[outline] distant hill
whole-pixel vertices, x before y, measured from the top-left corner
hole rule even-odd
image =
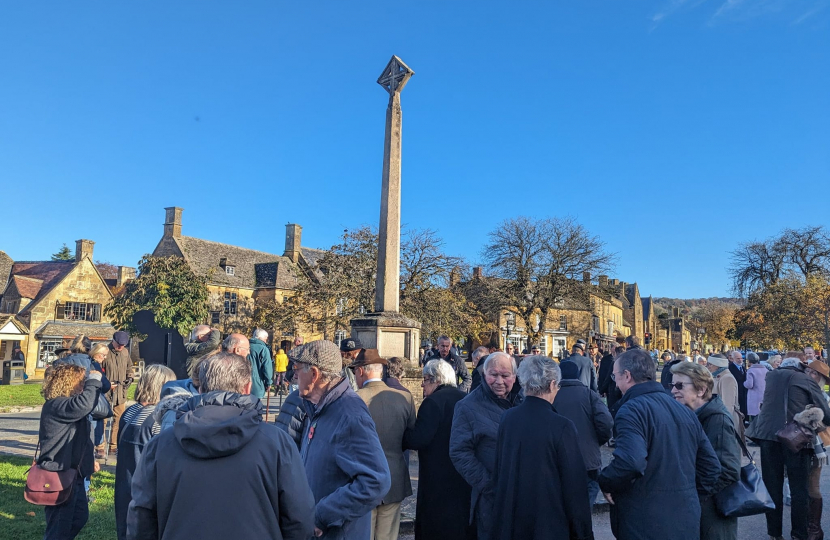
[[[698,318],[697,313],[706,308],[724,305],[736,307],[740,307],[744,304],[743,300],[738,298],[718,297],[694,299],[681,299],[660,297],[653,299],[655,306],[655,311],[658,316],[662,313],[670,311],[670,308],[675,307],[679,308],[682,316],[693,319]]]

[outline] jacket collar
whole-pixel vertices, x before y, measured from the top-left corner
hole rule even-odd
[[[726,411],[722,401],[718,395],[713,395],[711,399],[701,407],[694,412],[701,422],[705,419],[720,412],[726,413]]]
[[[560,383],[560,387],[586,387],[584,383],[577,379],[563,379]]]
[[[363,385],[363,388],[368,388],[387,387],[388,389],[388,385],[384,382],[381,380],[379,381],[370,381]]]
[[[344,377],[341,381],[328,390],[321,398],[316,407],[314,404],[309,401],[304,399],[303,401],[306,406],[307,414],[312,417],[320,415],[324,409],[337,400],[350,390],[351,392],[351,387],[348,379]]]
[[[514,406],[515,396],[511,399],[499,398],[493,393],[486,381],[483,381],[479,387],[484,395],[489,399],[496,403],[500,408],[508,409]],[[507,394],[509,398],[515,389],[511,389],[511,393]],[[514,388],[518,382],[519,381],[514,381]]]
[[[660,383],[653,381],[647,381],[647,382],[636,384],[627,391],[619,401],[620,406],[628,401],[647,394],[656,393],[666,394],[666,391]]]

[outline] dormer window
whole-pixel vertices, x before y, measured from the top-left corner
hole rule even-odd
[[[233,276],[235,275],[235,268],[234,264],[229,261],[226,257],[220,258],[220,262],[219,266],[225,270],[226,275]]]
[[[227,275],[231,276],[235,275],[235,267],[233,266],[225,266],[225,270]]]

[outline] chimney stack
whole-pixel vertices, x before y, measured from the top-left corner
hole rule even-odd
[[[283,256],[291,259],[294,263],[298,263],[301,249],[301,244],[302,226],[295,224],[290,224],[286,224],[285,249]]]
[[[76,244],[75,261],[77,263],[88,257],[92,260],[93,254],[94,245],[94,241],[83,239],[79,239],[81,240],[76,240]]]
[[[590,283],[591,279],[591,275],[590,272],[585,271],[584,273],[583,271],[583,282],[586,283]]]
[[[473,270],[473,278],[476,279],[481,279],[483,275],[482,272],[482,268],[480,267],[474,267]]]
[[[598,282],[600,287],[607,287],[608,285],[608,276],[606,275],[599,275],[598,278]]]
[[[182,214],[183,209],[179,207],[167,207],[165,210],[164,237],[181,238]]]
[[[119,266],[117,270],[117,280],[116,284],[118,288],[124,285],[129,281],[134,280],[136,276],[136,269],[132,267]]]

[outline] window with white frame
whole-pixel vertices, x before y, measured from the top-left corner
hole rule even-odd
[[[335,312],[336,310],[336,316],[342,316],[345,314],[347,298],[341,298],[337,300],[336,305]]]
[[[224,314],[231,314],[233,315],[237,313],[237,293],[224,292]]]
[[[54,351],[62,346],[63,339],[59,337],[44,337],[39,340],[40,346],[40,350],[36,366],[38,369],[42,369],[57,358]]]
[[[64,304],[57,304],[56,309],[56,318],[68,320],[76,320],[94,322],[100,322],[101,318],[101,304],[78,302],[67,302]]]
[[[567,331],[568,328],[567,323],[567,315],[560,315],[560,319],[559,330],[563,331]]]
[[[233,266],[226,266],[225,268],[226,274],[230,276],[234,276],[235,274],[235,267]]]
[[[345,330],[336,330],[334,334],[334,340],[335,344],[339,346],[341,342],[347,338],[347,335]]]

